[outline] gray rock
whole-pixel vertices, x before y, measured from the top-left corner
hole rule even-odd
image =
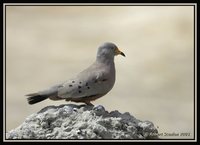
[[[148,121],[141,121],[137,119],[131,115],[127,112],[123,114],[117,111],[112,111],[110,112],[106,111],[104,107],[100,105],[98,106],[78,105],[70,104],[65,105],[55,106],[49,106],[44,108],[37,113],[33,114],[26,118],[26,120],[18,127],[6,133],[6,139],[156,139],[159,137],[157,136],[158,132],[156,128],[155,128],[152,122]]]

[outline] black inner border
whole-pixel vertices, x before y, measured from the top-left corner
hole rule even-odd
[[[5,103],[5,111],[2,113],[5,113],[5,130],[4,134],[6,134],[6,7],[11,6],[193,6],[194,10],[194,44],[194,78],[194,115],[194,132],[193,134],[194,138],[192,139],[155,139],[158,140],[195,140],[195,135],[196,137],[195,130],[196,130],[195,125],[196,118],[195,117],[195,98],[195,92],[196,94],[195,85],[195,66],[195,56],[196,36],[196,29],[195,25],[196,21],[195,19],[196,17],[195,13],[196,5],[195,7],[194,3],[190,4],[184,3],[184,5],[176,4],[168,4],[164,5],[158,4],[159,5],[151,4],[147,5],[137,4],[120,4],[120,3],[116,5],[108,4],[110,5],[100,4],[96,4],[98,5],[92,4],[83,5],[77,4],[70,4],[64,5],[66,4],[60,5],[61,4],[55,5],[48,3],[51,5],[44,4],[40,5],[42,4],[35,5],[37,4],[29,4],[31,5],[25,4],[18,4],[14,5],[14,4],[9,5],[9,4],[4,6],[5,8],[5,12],[4,17],[5,15],[5,20],[4,24],[5,30],[4,38],[5,38],[3,43],[5,44],[5,68],[4,72],[5,76]],[[19,140],[37,140],[39,141],[41,139],[16,139]],[[66,140],[64,139],[43,139],[46,140]],[[135,141],[132,139],[120,139],[125,141],[127,140],[131,140]],[[82,141],[87,140],[95,140],[97,139],[85,139]],[[77,140],[75,139],[68,139],[65,141],[70,140]],[[5,137],[5,140],[12,140],[10,139],[6,139]],[[111,140],[116,140],[114,139],[108,139]],[[102,139],[99,141],[103,140],[105,139]],[[118,140],[117,138],[116,141]],[[149,139],[152,140],[154,139]],[[98,141],[98,139],[96,140]]]

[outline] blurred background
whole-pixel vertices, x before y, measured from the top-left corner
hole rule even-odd
[[[190,133],[189,136],[168,136],[161,135],[160,138],[193,138],[194,126],[194,79],[193,81],[194,73],[193,63],[194,57],[194,23],[194,13],[193,6],[6,6],[6,131],[13,129],[20,125],[30,114],[37,112],[44,107],[48,105],[57,105],[71,102],[47,100],[34,105],[28,105],[25,95],[45,89],[55,84],[71,78],[94,62],[98,46],[105,42],[109,41],[114,43],[126,54],[126,58],[119,56],[115,57],[116,73],[116,82],[114,88],[105,96],[92,103],[96,105],[101,104],[109,111],[118,110],[123,113],[129,112],[138,119],[152,121],[158,129],[160,133]]]

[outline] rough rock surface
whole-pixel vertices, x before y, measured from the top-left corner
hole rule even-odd
[[[55,106],[49,106],[44,108],[37,113],[33,114],[26,118],[26,120],[18,127],[6,133],[6,139],[156,139],[158,131],[154,126],[152,122],[148,121],[141,121],[132,116],[127,112],[123,114],[117,111],[112,111],[110,112],[106,111],[104,107],[100,105],[98,106],[78,105],[70,104],[65,105]]]

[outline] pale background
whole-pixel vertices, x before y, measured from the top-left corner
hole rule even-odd
[[[194,114],[193,78],[194,68],[193,69],[194,51],[193,44],[194,40],[193,23],[194,19],[193,6],[7,6],[6,9],[6,132],[20,125],[25,119],[29,115],[38,111],[48,105],[57,105],[71,102],[58,101],[58,102],[46,100],[45,101],[31,106],[27,104],[25,94],[32,93],[46,88],[50,86],[63,81],[69,79],[90,65],[95,60],[97,48],[102,43],[107,41],[114,42],[126,55],[126,57],[118,56],[115,59],[116,71],[116,82],[114,88],[105,96],[94,102],[95,105],[102,104],[108,111],[117,110],[123,113],[129,112],[138,119],[152,121],[158,129],[160,133],[190,133],[189,137],[181,137],[183,138],[193,138]],[[165,136],[165,138],[182,138],[179,136]]]

